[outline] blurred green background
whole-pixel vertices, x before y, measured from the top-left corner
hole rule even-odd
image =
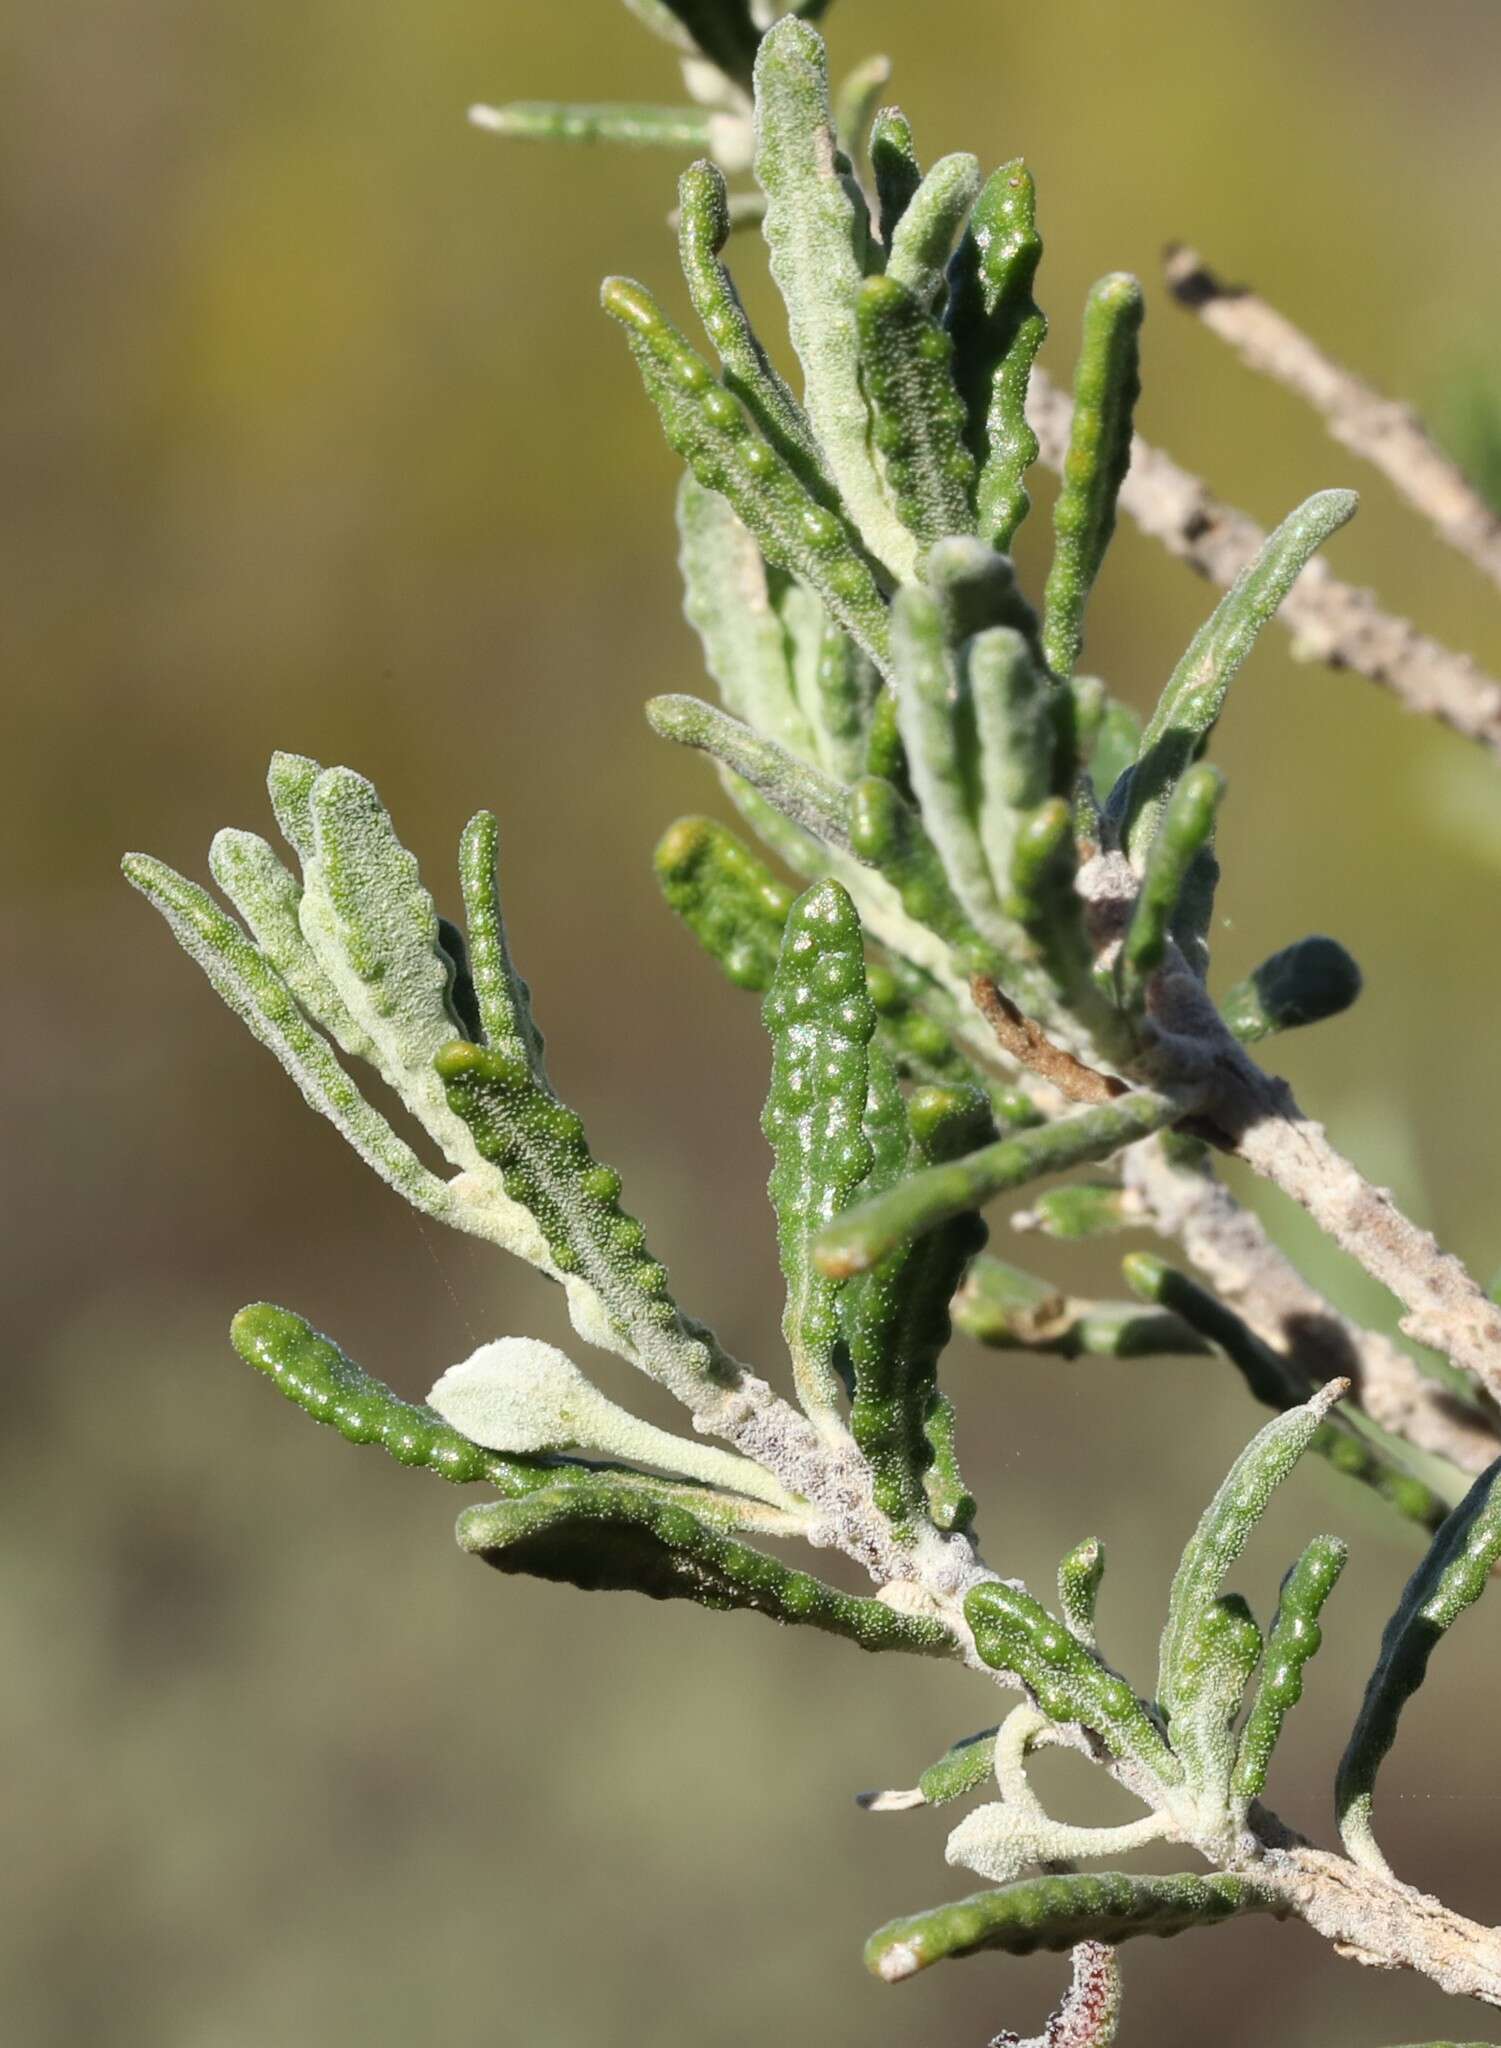
[[[779,1306],[757,1118],[767,1059],[754,1004],[721,984],[656,902],[648,852],[672,815],[719,802],[702,764],[649,738],[642,698],[700,681],[673,571],[672,463],[594,294],[606,270],[674,285],[670,156],[547,152],[474,134],[462,110],[475,97],[674,95],[670,63],[613,0],[522,6],[511,0],[56,0],[0,19],[4,649],[12,718],[5,826],[8,1409],[0,1506],[0,1726],[8,1839],[0,1929],[0,2037],[11,2047],[260,2048],[260,2044],[975,2044],[1042,2014],[1065,1966],[979,1959],[893,1992],[863,1975],[858,1945],[881,1919],[967,1888],[942,1862],[943,1817],[867,1818],[850,1795],[913,1773],[992,1710],[977,1682],[733,1618],[496,1579],[450,1547],[457,1494],[316,1431],[231,1359],[227,1317],[260,1295],[294,1304],[410,1395],[491,1334],[564,1334],[548,1288],[406,1212],[308,1113],[116,874],[127,845],[199,873],[219,823],[265,827],[264,759],[278,745],[368,771],[447,902],[457,829],[482,802],[502,815],[512,929],[565,1088],[673,1267],[682,1297],[746,1357],[775,1361]],[[1501,613],[1490,591],[1280,393],[1253,381],[1157,287],[1159,245],[1180,236],[1263,289],[1344,358],[1494,452],[1501,19],[1489,1],[1227,4],[843,0],[830,19],[836,64],[885,47],[925,152],[1027,153],[1040,181],[1053,373],[1066,378],[1083,290],[1102,269],[1132,266],[1149,282],[1144,430],[1266,521],[1321,484],[1358,482],[1366,505],[1333,564],[1497,668]],[[1461,741],[1408,720],[1368,682],[1297,668],[1274,632],[1243,679],[1216,746],[1230,776],[1219,985],[1305,929],[1334,929],[1368,969],[1361,1006],[1278,1056],[1338,1138],[1480,1272],[1501,1263],[1498,1039],[1501,770]],[[1255,1416],[1237,1382],[1198,1363],[1029,1367],[956,1347],[951,1364],[989,1556],[1045,1585],[1060,1549],[1091,1532],[1112,1545],[1108,1645],[1143,1676],[1176,1548]],[[1124,2041],[1300,2047],[1476,2030],[1419,1983],[1362,1974],[1302,1933],[1254,1923],[1130,1952]],[[1490,1712],[1501,1667],[1493,1615],[1458,1632],[1388,1766],[1386,1835],[1404,1874],[1486,1920],[1501,1917]],[[1290,1817],[1326,1833],[1331,1768],[1412,1541],[1320,1467],[1290,1486],[1244,1577],[1260,1598],[1313,1525],[1343,1528],[1358,1553],[1271,1792]],[[1090,663],[1145,704],[1210,600],[1203,586],[1126,530],[1096,597]],[[1342,1302],[1380,1321],[1387,1305],[1283,1215],[1276,1220]],[[1063,1762],[1056,1796],[1082,1818],[1106,1795]]]

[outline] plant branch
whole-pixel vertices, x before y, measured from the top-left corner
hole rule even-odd
[[[1300,655],[1362,674],[1390,691],[1412,712],[1431,716],[1501,756],[1501,683],[1486,675],[1470,657],[1451,651],[1403,619],[1381,609],[1372,593],[1339,580],[1317,558],[1305,568],[1278,612]],[[1207,484],[1137,436],[1118,501],[1142,530],[1211,581],[1227,589],[1264,546],[1267,535],[1250,517],[1214,497]],[[1027,417],[1038,439],[1041,460],[1059,470],[1069,449],[1070,399],[1039,371],[1033,371]]]
[[[1165,279],[1175,298],[1232,348],[1247,365],[1288,388],[1319,413],[1332,437],[1378,469],[1443,538],[1501,588],[1501,520],[1454,462],[1434,442],[1411,407],[1389,399],[1331,358],[1253,289],[1224,283],[1191,247],[1174,244],[1164,254]]]

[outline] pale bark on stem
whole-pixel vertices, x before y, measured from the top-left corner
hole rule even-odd
[[[1297,655],[1363,674],[1391,692],[1411,712],[1433,717],[1501,757],[1501,685],[1467,656],[1452,651],[1378,605],[1372,593],[1337,579],[1318,557],[1306,567],[1276,615],[1293,636]],[[1227,588],[1264,545],[1267,532],[1248,516],[1216,498],[1205,483],[1137,436],[1118,502],[1141,530],[1216,584]],[[1033,371],[1027,410],[1045,464],[1059,470],[1067,451],[1072,404],[1040,371]]]
[[[1359,1405],[1384,1431],[1473,1475],[1484,1469],[1501,1450],[1501,1434],[1484,1413],[1466,1406],[1430,1377],[1396,1343],[1341,1314],[1304,1276],[1269,1236],[1259,1219],[1209,1170],[1177,1165],[1156,1137],[1131,1148],[1123,1157],[1123,1181],[1141,1222],[1180,1244],[1189,1262],[1263,1341],[1286,1358],[1314,1384],[1339,1376],[1351,1378]]]
[[[1225,284],[1191,247],[1173,246],[1165,253],[1165,278],[1175,297],[1238,354],[1247,366],[1285,386],[1318,412],[1332,438],[1377,468],[1445,540],[1501,588],[1501,521],[1456,463],[1437,446],[1411,407],[1388,398],[1331,358],[1275,308],[1251,289]]]

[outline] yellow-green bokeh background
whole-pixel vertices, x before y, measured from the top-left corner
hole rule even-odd
[[[539,151],[474,135],[461,112],[474,97],[667,95],[671,66],[614,1],[53,0],[0,21],[4,654],[9,699],[5,863],[8,1375],[0,1559],[0,1732],[8,1838],[0,1930],[0,2035],[10,2048],[694,2044],[978,2044],[1002,2024],[1034,2025],[1064,1966],[980,1959],[890,1992],[861,1972],[858,1944],[880,1919],[965,1888],[942,1863],[942,1819],[863,1817],[852,1791],[902,1781],[991,1710],[975,1681],[731,1618],[496,1579],[450,1547],[455,1494],[313,1429],[231,1359],[227,1316],[259,1295],[295,1304],[409,1394],[489,1334],[563,1334],[556,1302],[533,1277],[418,1223],[315,1122],[115,873],[127,845],[200,873],[216,825],[264,825],[264,757],[283,745],[370,772],[449,902],[456,830],[481,802],[501,813],[513,933],[567,1090],[698,1310],[745,1356],[776,1359],[778,1306],[757,1114],[766,1060],[754,1004],[720,984],[655,901],[648,851],[670,816],[718,801],[703,765],[646,733],[642,698],[699,684],[672,567],[672,464],[594,292],[607,269],[673,288],[670,156]],[[1287,399],[1253,382],[1157,288],[1158,247],[1180,235],[1262,285],[1338,353],[1438,412],[1494,350],[1501,18],[1486,0],[1338,5],[844,0],[830,20],[837,61],[887,47],[924,148],[1029,155],[1041,187],[1053,372],[1065,377],[1083,289],[1105,267],[1135,267],[1150,287],[1144,429],[1266,520],[1327,482],[1367,490],[1334,564],[1497,667],[1497,599]],[[1275,632],[1242,681],[1216,749],[1230,775],[1221,982],[1307,928],[1337,930],[1369,971],[1360,1009],[1279,1055],[1336,1135],[1481,1271],[1501,1263],[1495,919],[1501,872],[1501,769],[1451,736],[1421,729],[1366,682],[1297,668]],[[1235,1381],[1200,1364],[1030,1368],[955,1348],[952,1366],[991,1557],[1043,1585],[1061,1548],[1093,1531],[1110,1543],[1109,1646],[1145,1682],[1166,1574],[1202,1499],[1256,1418]],[[1130,1952],[1124,2041],[1303,2048],[1477,2031],[1421,1984],[1360,1973],[1299,1932],[1253,1923]],[[1496,1616],[1480,1616],[1448,1647],[1387,1771],[1387,1832],[1407,1875],[1497,1919]],[[1346,1529],[1358,1552],[1273,1792],[1288,1813],[1325,1832],[1331,1765],[1412,1542],[1320,1469],[1291,1486],[1245,1576],[1260,1598],[1312,1526]],[[1098,593],[1090,660],[1143,704],[1208,602],[1192,577],[1125,532]],[[1382,1301],[1281,1219],[1343,1301],[1379,1318]],[[1057,1796],[1080,1814],[1102,1795],[1064,1771]]]

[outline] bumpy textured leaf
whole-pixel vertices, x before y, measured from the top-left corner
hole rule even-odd
[[[1182,1761],[1188,1785],[1218,1812],[1226,1808],[1236,1759],[1237,1741],[1234,1729],[1249,1683],[1262,1656],[1261,1632],[1242,1596],[1231,1592],[1211,1599],[1194,1625],[1186,1632],[1183,1653],[1176,1675],[1171,1730],[1173,1749]]]
[[[1054,517],[1055,547],[1045,592],[1044,647],[1049,666],[1062,679],[1072,675],[1082,647],[1085,608],[1113,532],[1117,497],[1129,463],[1133,412],[1139,393],[1139,334],[1144,308],[1140,284],[1126,273],[1112,273],[1093,286],[1086,303],[1068,451]]]
[[[1283,1579],[1277,1611],[1266,1644],[1262,1675],[1240,1736],[1232,1789],[1243,1803],[1260,1796],[1265,1786],[1269,1762],[1288,1713],[1302,1698],[1304,1669],[1320,1647],[1322,1637],[1318,1618],[1348,1559],[1348,1546],[1338,1537],[1325,1535],[1314,1538]]]
[[[866,279],[857,299],[862,382],[871,411],[873,446],[878,450],[886,493],[904,525],[925,546],[945,536],[973,532],[974,461],[964,439],[965,415],[951,376],[952,342],[913,292],[890,274]]]
[[[767,561],[798,574],[879,666],[886,661],[885,604],[868,559],[858,539],[835,511],[817,504],[787,460],[764,438],[739,400],[719,382],[643,286],[622,278],[609,278],[601,289],[603,309],[623,327],[648,393],[657,409],[669,442],[705,487],[722,493],[757,540]]]
[[[1105,1545],[1094,1537],[1077,1545],[1059,1562],[1058,1587],[1062,1617],[1071,1634],[1088,1649],[1096,1648],[1095,1609],[1106,1565]]]
[[[1096,1653],[1027,1593],[1001,1582],[986,1582],[972,1589],[963,1605],[981,1658],[994,1669],[1016,1675],[1032,1690],[1042,1711],[1056,1722],[1083,1725],[1099,1736],[1113,1755],[1133,1760],[1165,1786],[1181,1782],[1182,1769],[1147,1710],[1126,1681],[1103,1665]]]
[[[290,1401],[355,1444],[378,1444],[402,1464],[426,1467],[452,1483],[482,1482],[516,1496],[558,1483],[559,1461],[496,1456],[451,1426],[430,1406],[407,1403],[357,1365],[331,1340],[294,1313],[266,1302],[241,1309],[231,1328],[232,1342],[243,1359],[271,1379]]]
[[[865,776],[847,791],[849,844],[861,862],[879,872],[895,889],[907,918],[935,933],[956,957],[964,972],[997,971],[1000,958],[976,929],[951,886],[943,862],[917,810],[907,802],[893,783],[879,776]]]
[[[662,836],[655,853],[656,873],[668,904],[736,986],[762,992],[771,984],[793,895],[743,842],[717,822],[699,816],[680,819]]]
[[[1134,861],[1140,862],[1157,833],[1173,790],[1191,762],[1201,753],[1220,714],[1232,680],[1248,656],[1258,636],[1320,544],[1352,518],[1359,500],[1353,491],[1333,490],[1314,494],[1279,526],[1194,638],[1167,685],[1144,732],[1134,767],[1112,794],[1110,812]]]
[[[928,1426],[937,1402],[936,1365],[950,1334],[950,1302],[968,1261],[985,1240],[985,1228],[974,1215],[964,1215],[918,1241],[899,1246],[873,1270],[848,1283],[840,1296],[840,1317],[854,1383],[849,1426],[872,1468],[876,1504],[902,1528],[932,1504],[927,1485],[935,1447]],[[976,1090],[928,1087],[918,1090],[904,1110],[894,1075],[878,1054],[872,1058],[870,1102],[865,1115],[876,1166],[863,1188],[888,1186],[913,1162],[932,1162],[961,1151],[993,1128],[988,1100]],[[943,1523],[951,1527],[973,1509],[955,1470],[944,1478]]]
[[[1103,1158],[1174,1119],[1177,1107],[1163,1097],[1141,1091],[1072,1113],[1040,1128],[1005,1137],[962,1160],[926,1169],[846,1215],[820,1233],[815,1254],[824,1271],[837,1275],[867,1270],[901,1242],[1045,1174]]]
[[[1342,1837],[1350,1855],[1365,1867],[1384,1872],[1389,1869],[1372,1830],[1373,1794],[1380,1766],[1396,1738],[1405,1704],[1423,1683],[1431,1655],[1451,1625],[1481,1596],[1501,1556],[1501,1462],[1500,1458],[1479,1477],[1442,1526],[1407,1586],[1382,1636],[1380,1652],[1337,1774],[1336,1801]]]
[[[810,422],[756,337],[726,266],[719,259],[731,230],[729,196],[723,174],[710,162],[697,162],[679,180],[679,254],[694,306],[723,367],[725,386],[743,402],[765,438],[788,463],[817,502],[831,507],[835,501]]]
[[[871,1168],[873,1155],[863,1127],[869,1068],[868,1046],[877,1022],[865,985],[862,935],[859,918],[845,890],[828,880],[800,896],[789,913],[782,951],[762,1013],[773,1042],[773,1070],[762,1126],[775,1156],[770,1185],[787,1294],[784,1329],[801,1403],[815,1420],[837,1414],[841,1385],[836,1356],[839,1339],[837,1285],[811,1262],[808,1240],[817,1227],[840,1213]]]
[[[210,846],[209,865],[215,880],[244,919],[262,953],[291,990],[311,1020],[326,1029],[341,1048],[353,1057],[371,1058],[371,1041],[359,1028],[304,937],[299,918],[302,887],[266,842],[251,832],[220,830]]]
[[[1275,1900],[1251,1879],[1226,1873],[1148,1877],[1111,1873],[1042,1877],[992,1890],[887,1924],[869,1939],[864,1953],[868,1969],[888,1982],[900,1982],[936,1962],[988,1949],[1023,1955],[1039,1950],[1062,1950],[1088,1939],[1117,1944],[1138,1935],[1168,1936],[1245,1912],[1276,1909]]]
[[[857,298],[871,255],[865,202],[836,144],[829,99],[826,53],[821,38],[801,21],[788,16],[764,37],[756,65],[756,178],[768,200],[764,231],[774,278],[786,304],[791,338],[805,375],[804,402],[831,474],[867,547],[901,580],[915,574],[916,550],[911,536],[889,507],[869,450],[870,422],[861,382]]]
[[[1174,1727],[1180,1711],[1191,1707],[1201,1632],[1227,1574],[1241,1552],[1275,1491],[1308,1447],[1330,1404],[1348,1389],[1349,1381],[1335,1380],[1305,1404],[1277,1417],[1263,1428],[1236,1461],[1201,1518],[1182,1555],[1170,1592],[1168,1614],[1160,1646],[1158,1698]]]
[[[1043,247],[1035,225],[1035,189],[1027,166],[1019,158],[998,168],[984,186],[951,269],[948,319],[956,349],[956,378],[968,412],[970,444],[979,465],[977,488],[978,530],[996,549],[1007,549],[1030,506],[1024,477],[1039,453],[1037,439],[1026,419],[1026,400],[1032,364],[1048,328],[1032,297],[1032,285]]]
[[[953,1636],[936,1620],[899,1614],[878,1600],[847,1595],[714,1528],[680,1499],[646,1485],[622,1483],[611,1474],[587,1474],[516,1500],[465,1511],[458,1524],[459,1545],[505,1573],[526,1573],[588,1590],[630,1590],[657,1599],[685,1598],[712,1609],[759,1611],[778,1621],[814,1626],[868,1648],[950,1657],[957,1652]]]

